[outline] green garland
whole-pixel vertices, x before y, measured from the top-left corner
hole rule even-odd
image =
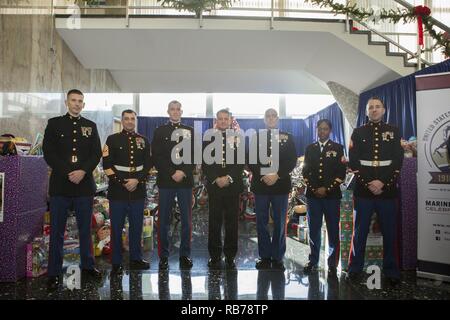
[[[185,11],[194,12],[198,18],[200,16],[201,12],[214,10],[220,8],[226,8],[230,7],[233,0],[157,0],[157,2],[161,2],[163,6],[174,8],[180,11]]]
[[[346,5],[337,3],[333,0],[304,0],[320,7],[329,7],[334,14],[347,14],[358,20],[362,21],[374,16],[376,13],[379,20],[386,20],[397,24],[400,20],[404,23],[409,23],[417,20],[417,16],[414,12],[414,9],[399,9],[395,10],[391,9],[390,10],[382,9],[378,12],[375,13],[373,9],[369,10],[358,8],[356,4],[350,5]],[[441,48],[443,53],[446,57],[450,57],[450,35],[445,32],[437,32],[433,28],[433,24],[430,19],[430,16],[422,16],[423,24],[425,29],[428,33],[435,41],[434,45],[432,47],[421,51],[432,51]]]

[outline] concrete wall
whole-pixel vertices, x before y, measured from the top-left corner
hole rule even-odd
[[[0,38],[0,92],[64,92],[74,87],[78,88],[85,92],[117,92],[121,91],[108,70],[92,70],[84,68],[58,34],[52,31],[52,18],[47,15],[0,15],[0,25],[1,29]]]

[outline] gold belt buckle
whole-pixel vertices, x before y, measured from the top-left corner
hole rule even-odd
[[[372,162],[372,166],[375,167],[379,167],[380,165],[380,161],[378,160],[373,160]]]
[[[136,167],[130,167],[130,172],[135,172],[136,171]]]
[[[226,163],[224,162],[222,162],[222,168],[225,168],[226,167]]]
[[[72,163],[77,163],[78,159],[77,160],[77,156],[72,156]]]

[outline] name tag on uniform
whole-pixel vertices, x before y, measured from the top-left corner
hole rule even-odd
[[[88,137],[92,135],[92,127],[81,127],[82,134],[84,137]]]

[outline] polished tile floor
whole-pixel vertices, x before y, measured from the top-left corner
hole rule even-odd
[[[345,273],[339,272],[337,278],[329,278],[325,269],[311,275],[305,275],[302,270],[308,259],[309,247],[288,236],[287,243],[287,251],[285,261],[286,271],[259,271],[254,268],[255,261],[258,257],[255,223],[246,221],[240,223],[239,253],[237,259],[237,271],[219,270],[208,270],[207,263],[208,258],[207,245],[207,211],[196,211],[193,215],[193,230],[192,257],[194,265],[191,271],[181,271],[178,264],[178,244],[177,233],[174,233],[172,255],[169,260],[169,271],[158,272],[157,250],[147,251],[144,256],[151,261],[151,269],[146,271],[126,271],[123,276],[110,278],[110,265],[106,259],[99,259],[97,267],[104,272],[103,280],[98,283],[82,281],[81,289],[69,290],[65,286],[57,291],[49,293],[46,288],[46,277],[29,280],[22,280],[15,283],[0,283],[0,299],[37,299],[128,300],[159,300],[201,299],[219,300],[226,299],[237,300],[291,299],[334,300],[393,299],[441,299],[450,300],[450,284],[417,278],[414,272],[403,272],[401,285],[394,289],[383,283],[381,289],[369,290],[365,284],[354,284],[345,280]],[[324,265],[325,253],[321,253],[321,265]]]

